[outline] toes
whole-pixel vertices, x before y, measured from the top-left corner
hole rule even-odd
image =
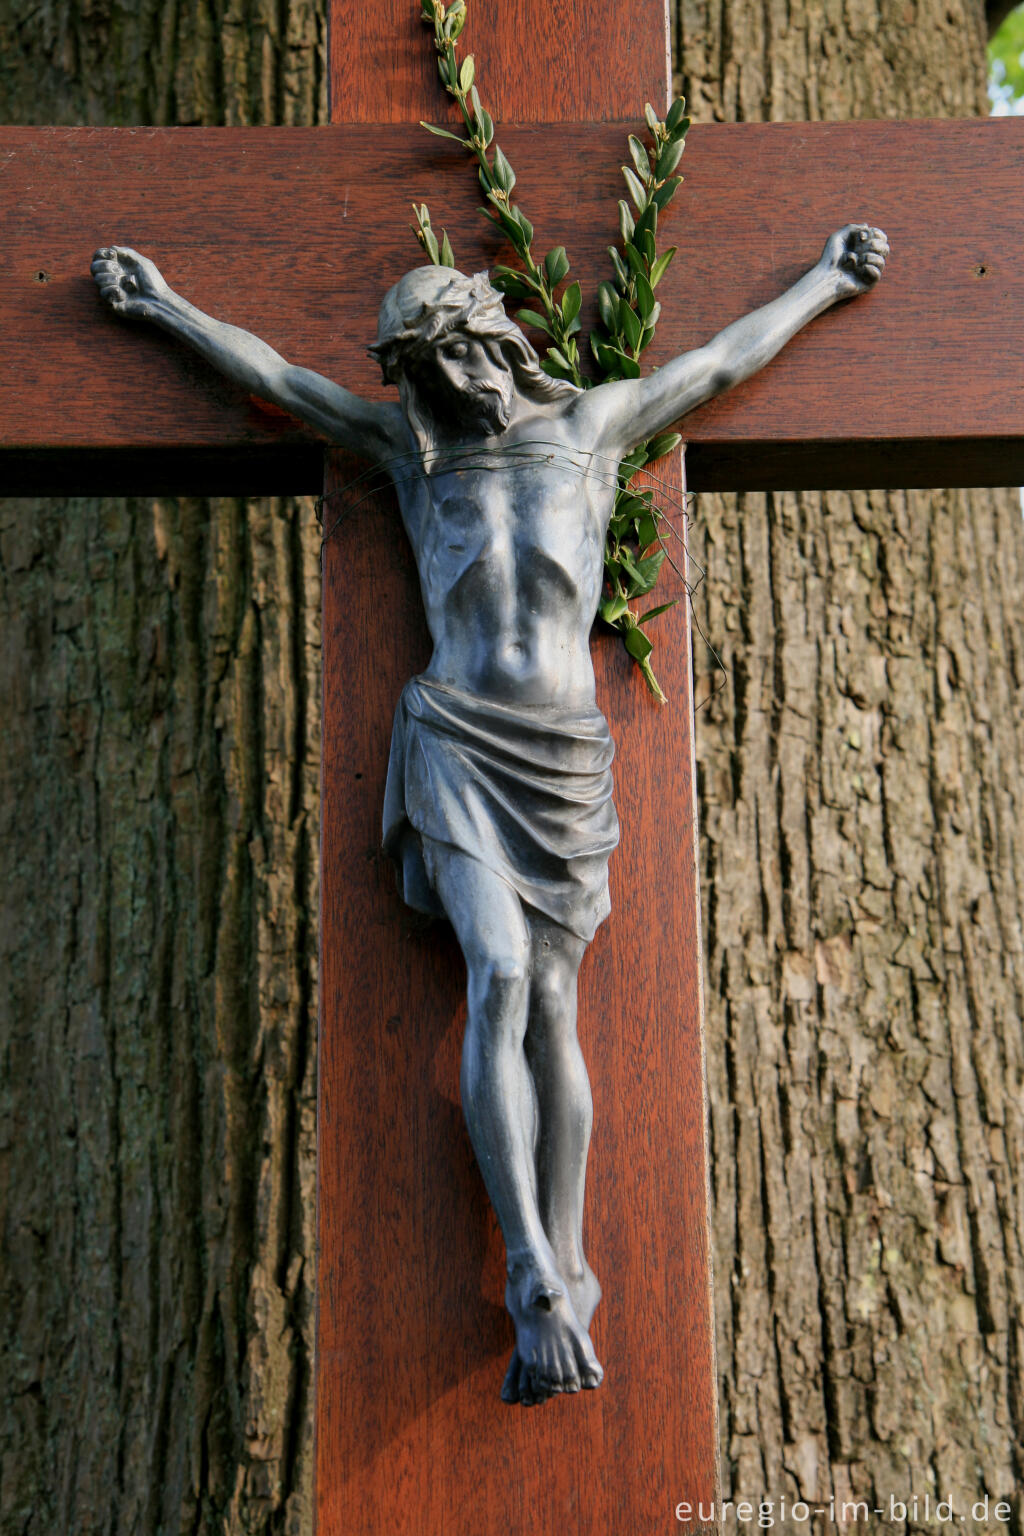
[[[527,1366],[523,1365],[520,1369],[518,1391],[518,1400],[524,1406],[533,1406],[546,1400],[540,1393],[536,1386],[533,1373]]]
[[[603,1380],[604,1373],[601,1367],[595,1362],[593,1366],[586,1367],[581,1373],[581,1384],[584,1390],[593,1390],[600,1386]]]

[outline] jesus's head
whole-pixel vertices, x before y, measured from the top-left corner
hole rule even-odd
[[[435,446],[440,427],[446,436],[496,437],[509,426],[517,393],[534,402],[552,402],[577,393],[575,385],[550,378],[540,367],[537,355],[517,326],[505,314],[501,297],[482,272],[471,278],[449,268],[433,266],[414,269],[389,291],[381,305],[377,343],[368,350],[380,363],[385,381],[397,384],[406,413],[421,450],[427,455]]]

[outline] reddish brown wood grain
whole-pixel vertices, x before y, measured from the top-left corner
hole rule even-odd
[[[328,497],[325,555],[322,992],[319,1147],[320,1237],[317,1421],[318,1536],[527,1536],[712,1529],[674,1521],[676,1502],[714,1499],[717,1440],[709,1257],[687,603],[658,621],[660,670],[672,704],[659,710],[615,641],[596,641],[599,693],[618,742],[616,781],[623,843],[612,861],[613,912],[583,961],[579,1027],[596,1097],[586,1228],[588,1253],[606,1289],[593,1332],[608,1377],[600,1390],[531,1410],[507,1407],[497,1398],[513,1336],[503,1305],[503,1250],[463,1126],[458,1089],[465,970],[450,933],[404,909],[379,847],[381,806],[392,713],[403,683],[430,655],[410,552],[396,541],[397,511],[386,497],[346,511],[359,493]]]
[[[9,494],[34,489],[223,490],[230,469],[238,492],[316,488],[320,457],[313,439],[287,419],[244,397],[169,339],[103,312],[86,270],[91,252],[101,241],[127,242],[159,258],[170,281],[201,306],[260,333],[289,357],[378,396],[382,386],[365,353],[382,291],[418,258],[408,226],[410,201],[429,197],[436,221],[448,223],[462,264],[486,266],[499,252],[478,212],[474,182],[455,148],[395,126],[375,130],[371,147],[364,128],[252,130],[0,130],[0,207],[5,233],[6,281],[0,288],[0,487]],[[1024,275],[1015,209],[1024,161],[1024,123],[1004,121],[721,126],[693,129],[683,164],[688,178],[663,228],[680,251],[660,290],[664,309],[654,361],[699,343],[751,306],[768,300],[815,260],[828,231],[849,217],[869,217],[887,228],[894,251],[878,291],[818,319],[759,377],[687,419],[691,486],[706,488],[1018,483],[1023,477],[1024,355],[1006,318],[1024,309]],[[549,132],[532,125],[503,134],[541,245],[565,243],[592,293],[614,233],[623,129],[566,125],[557,131],[562,160],[552,158]],[[368,155],[388,172],[387,188],[364,174]],[[567,166],[587,171],[570,199],[565,192]]]
[[[584,0],[473,0],[460,42],[460,57],[473,52],[481,69],[478,84],[485,105],[499,123],[616,121],[641,117],[646,100],[663,110],[670,82],[666,5],[663,0],[638,0],[629,6],[589,4]],[[419,18],[419,5],[412,0],[376,0],[372,6],[353,6],[349,0],[332,0],[329,33],[331,121],[337,123],[435,121],[444,111],[430,35]]]
[[[587,955],[581,985],[581,1033],[594,1080],[596,1125],[591,1162],[588,1249],[607,1290],[593,1333],[609,1374],[602,1390],[534,1410],[510,1409],[497,1397],[513,1335],[503,1305],[503,1249],[462,1122],[458,1086],[465,970],[451,936],[404,910],[376,846],[391,713],[403,683],[430,656],[411,561],[386,560],[398,516],[390,495],[357,506],[340,490],[345,470],[329,479],[325,585],[325,646],[322,978],[317,1492],[318,1536],[383,1532],[477,1536],[643,1530],[671,1520],[678,1499],[715,1495],[717,1438],[710,1274],[687,608],[680,604],[664,637],[677,708],[666,716],[650,703],[618,649],[600,648],[601,681],[623,750],[619,803],[625,830],[613,877],[616,912]],[[640,113],[645,95],[665,100],[667,32],[663,8],[585,8],[569,0],[483,0],[470,8],[471,24],[487,42],[489,103],[503,119],[582,119]],[[377,80],[388,77],[389,116],[436,116],[438,87],[421,73],[422,39],[408,35],[412,8],[392,0],[374,10],[369,45],[386,49],[368,95],[337,93],[346,52],[339,48],[348,0],[335,0],[332,21],[333,113],[375,117]],[[632,89],[617,85],[625,52],[632,53]],[[564,161],[582,181],[586,148]],[[659,835],[656,805],[669,807],[669,836]],[[367,647],[369,614],[388,637]],[[465,262],[466,230],[459,228],[456,248]],[[420,75],[411,83],[402,70],[408,58]]]

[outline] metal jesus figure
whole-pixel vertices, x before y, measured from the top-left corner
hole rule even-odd
[[[830,236],[820,260],[788,292],[642,380],[612,381],[585,391],[548,377],[487,279],[435,266],[410,271],[384,298],[374,354],[400,402],[375,404],[304,368],[293,366],[253,335],[206,316],[172,291],[152,262],[125,247],[102,248],[91,266],[103,296],[117,313],[150,321],[188,343],[229,378],[391,474],[417,566],[434,653],[425,672],[408,683],[398,704],[386,790],[385,837],[409,904],[450,919],[466,960],[469,1000],[460,1079],[466,1124],[508,1250],[506,1298],[516,1342],[501,1395],[526,1406],[599,1385],[603,1374],[587,1330],[602,1291],[583,1254],[584,1183],[592,1116],[591,1092],[576,1033],[576,979],[583,952],[609,910],[607,863],[619,835],[611,781],[612,740],[596,701],[589,637],[602,592],[604,539],[613,507],[616,469],[629,450],[766,365],[799,329],[836,302],[867,292],[882,275],[888,245],[880,230],[852,224]]]

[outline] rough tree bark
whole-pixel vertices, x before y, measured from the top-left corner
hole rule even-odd
[[[0,969],[4,1040],[0,1132],[0,1353],[2,1532],[93,1536],[308,1532],[310,1512],[319,717],[319,534],[310,504],[235,501],[0,503]],[[6,0],[0,8],[0,120],[42,123],[307,123],[324,118],[323,14],[304,0],[113,4]]]
[[[0,928],[5,1010],[0,1156],[2,1533],[296,1533],[308,1527],[318,694],[316,528],[308,507],[290,503],[0,503],[0,848],[5,876]],[[1024,825],[1024,543],[1016,494],[703,498],[698,512],[705,626],[724,661],[728,686],[699,717],[725,1487],[749,1497],[1009,1493],[1022,1474],[1021,1208]],[[323,19],[311,0],[214,0],[176,4],[0,0],[0,119],[25,122],[311,122],[323,118]],[[684,3],[680,28],[685,86],[699,118],[969,114],[983,108],[981,12],[950,4],[765,7]]]
[[[1024,1379],[1022,1214],[1024,1210],[1024,524],[1017,492],[790,495],[699,498],[694,545],[708,575],[698,600],[703,624],[723,663],[725,687],[698,717],[717,1308],[725,1491],[737,1498],[867,1499],[872,1508],[952,1493],[959,1514],[984,1492],[1013,1503],[1013,1531],[1024,1531]],[[698,119],[733,120],[969,115],[985,111],[982,14],[963,0],[774,6],[742,0],[679,0],[683,86]],[[937,1529],[863,1520],[852,1529]],[[995,1528],[967,1518],[963,1531]]]

